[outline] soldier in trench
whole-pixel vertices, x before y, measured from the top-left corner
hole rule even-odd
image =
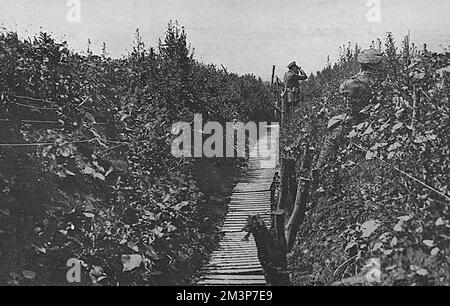
[[[343,139],[350,131],[352,127],[365,121],[368,116],[365,112],[366,107],[372,104],[373,96],[373,88],[377,81],[377,73],[380,69],[383,58],[383,54],[374,49],[369,49],[361,52],[358,56],[358,60],[361,70],[358,74],[349,78],[340,86],[339,91],[344,97],[346,104],[346,113],[331,118],[328,124],[329,134],[325,139],[322,150],[314,168],[313,175],[313,179],[317,177],[318,173],[326,164],[329,158],[334,155],[340,143]]]
[[[306,74],[301,67],[297,65],[295,61],[286,66],[289,70],[284,77],[285,86],[285,90],[283,94],[283,98],[285,99],[285,109],[282,110],[289,114],[293,109],[295,107],[298,105],[300,97],[300,83],[308,78]]]

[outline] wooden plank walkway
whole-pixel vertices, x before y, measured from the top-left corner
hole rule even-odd
[[[209,261],[200,271],[200,278],[196,285],[211,286],[217,285],[224,286],[228,285],[239,286],[254,285],[265,286],[266,282],[262,268],[258,258],[257,250],[254,238],[250,235],[248,241],[243,240],[247,233],[242,231],[248,216],[259,214],[268,225],[270,225],[270,188],[278,160],[278,125],[273,125],[268,127],[273,138],[269,135],[262,136],[250,153],[249,165],[247,173],[236,186],[232,194],[227,215],[222,229],[223,235],[218,249],[213,252]],[[275,144],[273,149],[269,142]]]

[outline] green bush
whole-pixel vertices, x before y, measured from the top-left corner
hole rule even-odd
[[[171,125],[178,121],[192,122],[194,113],[202,113],[205,121],[267,120],[271,117],[267,110],[272,96],[261,80],[251,76],[229,75],[213,66],[196,61],[183,27],[171,22],[163,39],[155,49],[146,47],[137,30],[134,48],[126,57],[115,59],[108,57],[105,48],[102,55],[95,55],[89,50],[84,54],[75,53],[63,42],[58,42],[43,32],[33,39],[21,40],[15,32],[0,34],[0,188],[0,284],[66,284],[66,262],[70,257],[83,260],[83,284],[188,284],[192,275],[211,250],[215,232],[201,230],[209,197],[200,191],[200,185],[195,174],[199,163],[192,158],[175,159],[170,153]],[[130,258],[140,259],[140,267],[131,271],[123,271]],[[231,161],[217,160],[218,169]],[[28,146],[5,146],[5,144],[35,144]],[[234,159],[231,169],[242,162]]]

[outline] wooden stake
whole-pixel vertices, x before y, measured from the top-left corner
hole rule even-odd
[[[293,159],[287,159],[288,163],[286,171],[287,171],[288,181],[288,192],[286,208],[289,213],[293,210],[295,202],[297,190],[297,185],[295,169],[296,167],[296,161]]]
[[[287,198],[288,194],[288,177],[286,169],[288,164],[287,159],[283,158],[281,161],[280,178],[280,191],[277,208],[280,209],[285,209],[286,207]]]
[[[226,74],[226,75],[230,75],[229,74],[227,70],[223,65],[222,63],[221,66],[223,70]]]
[[[274,83],[275,73],[276,66],[274,64],[272,70],[271,82],[271,86],[273,86]]]
[[[277,266],[285,270],[287,266],[286,250],[285,225],[285,210],[277,210],[271,213],[274,221],[275,237],[275,241],[276,251],[275,249]]]
[[[286,228],[286,232],[285,236],[287,241],[287,250],[290,251],[294,245],[295,241],[296,235],[300,226],[304,221],[306,209],[306,205],[308,201],[311,181],[311,179],[307,178],[300,178],[297,189],[297,193],[295,202],[294,209],[288,222]],[[309,144],[306,144],[303,158],[302,163],[302,167],[306,173],[311,173],[311,164],[312,162],[310,149]]]

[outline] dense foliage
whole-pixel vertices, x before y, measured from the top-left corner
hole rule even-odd
[[[132,53],[121,59],[109,58],[105,45],[103,55],[95,55],[89,49],[85,55],[70,51],[65,43],[58,42],[43,32],[33,39],[23,40],[14,33],[1,33],[0,41],[0,284],[66,284],[67,260],[74,257],[83,261],[82,284],[187,284],[195,270],[214,247],[217,230],[212,207],[218,203],[224,208],[224,201],[202,192],[213,188],[202,188],[202,179],[223,175],[229,186],[218,186],[221,192],[233,184],[233,171],[243,163],[235,159],[210,161],[189,158],[177,159],[170,154],[171,126],[176,121],[192,122],[194,113],[202,113],[203,120],[230,121],[236,119],[241,121],[270,119],[271,93],[260,80],[251,75],[239,76],[196,61],[183,28],[170,22],[165,38],[154,48],[146,47],[137,31]]]
[[[341,141],[337,154],[327,165],[321,177],[319,188],[315,192],[304,223],[299,232],[296,248],[291,255],[294,284],[368,284],[366,261],[372,259],[381,261],[381,283],[385,285],[425,285],[450,283],[449,265],[450,247],[448,208],[450,191],[449,142],[450,52],[435,53],[427,51],[426,46],[420,51],[405,38],[400,48],[396,47],[393,36],[389,33],[384,44],[379,40],[372,45],[385,52],[385,60],[378,76],[380,81],[374,89],[370,118],[357,126]],[[328,66],[316,75],[312,76],[304,86],[304,102],[292,117],[284,134],[283,145],[287,153],[300,160],[302,143],[310,143],[318,155],[327,131],[327,122],[330,117],[345,112],[345,104],[338,91],[339,85],[348,77],[358,72],[356,58],[360,47],[343,46],[341,58],[337,64]]]

